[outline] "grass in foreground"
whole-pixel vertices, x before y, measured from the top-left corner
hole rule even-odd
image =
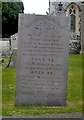
[[[69,63],[68,74],[68,78],[67,95],[67,102],[66,106],[59,106],[61,107],[53,106],[52,107],[46,106],[39,106],[41,105],[37,106],[15,106],[15,87],[16,73],[16,69],[14,68],[3,68],[2,73],[3,87],[2,85],[3,89],[2,88],[3,92],[2,98],[3,102],[3,108],[2,110],[3,116],[24,116],[31,115],[48,114],[64,113],[73,112],[81,112],[82,110],[82,58],[81,60],[82,56],[80,55],[69,55]]]

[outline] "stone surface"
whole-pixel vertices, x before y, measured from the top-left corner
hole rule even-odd
[[[34,15],[20,14],[19,25],[18,42],[17,61],[17,68],[16,95],[16,105],[48,105],[52,106],[59,105],[65,105],[66,103],[66,95],[67,79],[68,75],[67,66],[67,58],[69,50],[69,35],[67,21],[68,21],[64,15],[58,16],[52,16]]]
[[[17,49],[18,43],[18,33],[17,33],[11,36],[11,50],[16,49]]]
[[[9,41],[0,41],[0,52],[2,55],[3,56],[9,55],[10,53],[10,48]]]

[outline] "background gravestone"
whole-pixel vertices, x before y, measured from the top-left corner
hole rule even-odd
[[[18,33],[17,33],[11,36],[11,50],[16,49],[17,49],[18,37]]]
[[[17,49],[13,49],[10,55],[10,58],[6,67],[6,68],[8,67],[12,68],[10,67],[15,68],[16,66],[17,54]]]
[[[2,56],[6,56],[10,54],[10,50],[9,39],[4,40],[6,39],[4,37],[2,41],[0,41],[0,54],[1,52]]]
[[[34,15],[20,14],[19,21],[19,25],[18,42],[17,61],[17,72],[16,91],[16,105],[24,105],[22,104],[29,105],[52,105],[50,106],[57,105],[65,105],[66,103],[66,96],[67,78],[68,74],[67,67],[67,58],[69,50],[69,40],[68,21],[67,21],[65,16],[64,15],[56,16]]]
[[[10,58],[6,67],[11,67],[15,68],[16,67],[17,53],[17,49],[18,37],[18,33],[17,33],[11,36],[11,51]]]

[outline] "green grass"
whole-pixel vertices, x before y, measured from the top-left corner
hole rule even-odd
[[[2,111],[3,116],[20,116],[25,115],[23,116],[31,115],[48,114],[64,113],[73,112],[81,112],[82,110],[82,56],[80,55],[69,55],[69,61],[68,74],[68,78],[67,95],[67,102],[66,106],[58,106],[60,107],[54,106],[51,107],[47,106],[39,106],[41,105],[37,106],[15,106],[15,90],[16,74],[16,69],[14,68],[3,68],[2,71],[2,79],[3,77],[2,82],[3,80],[2,88],[3,86],[2,92],[3,96],[2,94],[2,102],[3,106]]]
[[[10,58],[10,56],[4,56],[6,57],[2,57],[4,58],[4,62],[2,63],[2,67],[6,67]]]

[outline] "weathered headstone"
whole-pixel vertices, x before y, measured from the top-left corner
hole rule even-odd
[[[13,35],[12,34],[10,42],[11,44],[11,51],[10,58],[6,67],[10,67],[15,68],[16,66],[17,55],[17,51],[18,37],[18,33],[17,33]]]
[[[38,15],[34,15],[20,14],[19,25],[18,43],[17,62],[17,72],[16,91],[16,105],[52,105],[50,106],[57,105],[65,105],[66,103],[66,95],[67,79],[68,75],[67,66],[67,60],[69,45],[69,40],[68,23],[65,16],[64,15],[58,16],[52,16]]]
[[[17,49],[18,39],[18,33],[17,33],[11,36],[11,50],[16,49]]]
[[[10,55],[10,58],[6,67],[7,68],[9,67],[12,68],[10,67],[15,68],[16,66],[17,54],[17,49],[13,49]]]
[[[10,50],[9,41],[0,41],[0,53],[2,53],[2,56],[6,56],[10,54]]]

